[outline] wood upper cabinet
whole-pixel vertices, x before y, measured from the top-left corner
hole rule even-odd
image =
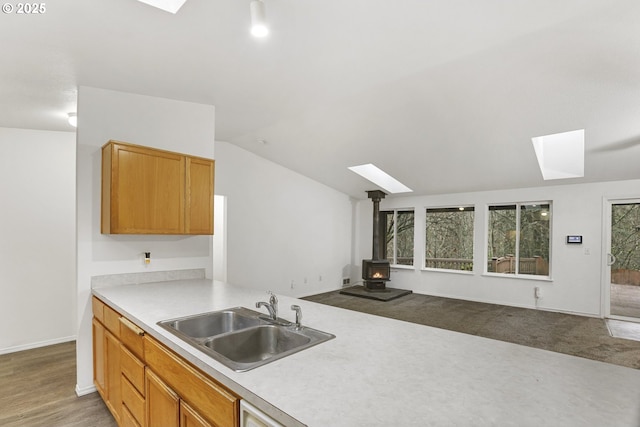
[[[103,234],[213,234],[214,160],[207,159],[115,141],[110,141],[102,147],[102,211],[101,230]]]
[[[191,157],[186,157],[186,192],[185,215],[185,234],[213,234],[213,217],[214,195],[213,186],[215,169],[213,160]]]

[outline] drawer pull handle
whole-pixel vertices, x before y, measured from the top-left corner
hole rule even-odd
[[[124,317],[120,317],[119,319],[121,323],[136,334],[140,336],[144,336],[144,330],[143,330],[131,322],[131,321]]]

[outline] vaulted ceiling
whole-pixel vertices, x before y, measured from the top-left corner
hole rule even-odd
[[[60,0],[47,3],[43,14],[3,13],[0,17],[0,123],[2,127],[71,131],[65,120],[66,112],[76,110],[77,89],[80,85],[216,105],[216,139],[230,142],[350,195],[363,199],[373,186],[346,167],[373,162],[414,190],[416,195],[640,178],[640,3],[635,0],[323,0],[265,0],[271,35],[257,40],[249,34],[249,0],[188,0],[175,16],[134,0]],[[561,181],[543,181],[530,138],[585,128],[585,177]]]

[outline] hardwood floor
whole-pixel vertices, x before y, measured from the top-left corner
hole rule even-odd
[[[97,392],[80,397],[75,394],[76,376],[76,361],[75,342],[69,342],[0,356],[0,425],[6,427],[117,427],[116,423]]]

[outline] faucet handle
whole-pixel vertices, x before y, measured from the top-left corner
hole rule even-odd
[[[273,292],[269,290],[267,293],[270,294],[270,301],[269,299],[270,304],[275,305],[279,304],[278,303],[278,300],[276,296]]]
[[[295,311],[295,329],[301,329],[302,325],[301,324],[302,318],[302,314],[301,307],[297,305],[291,305],[291,310]]]

